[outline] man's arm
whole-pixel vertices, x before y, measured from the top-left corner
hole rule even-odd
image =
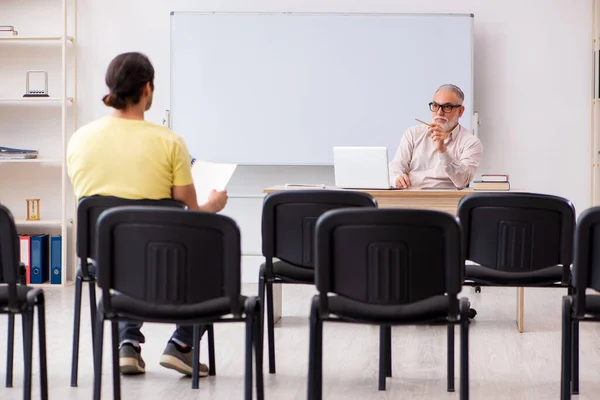
[[[197,195],[191,172],[191,165],[195,160],[191,157],[183,140],[181,138],[174,144],[172,156],[173,185],[171,191],[171,198],[185,204],[189,210],[212,212],[219,212],[225,207],[227,200],[227,191],[216,192],[214,189],[210,194],[207,203],[199,205],[197,201]]]
[[[390,180],[391,185],[395,186],[395,184],[397,177],[403,174],[409,174],[410,170],[410,163],[412,158],[412,154],[414,146],[414,141],[410,130],[407,130],[403,135],[401,139],[397,150],[393,160],[392,161],[389,166]]]
[[[457,159],[447,151],[443,153],[439,153],[440,160],[445,171],[453,183],[458,188],[465,188],[474,177],[481,160],[483,149],[482,143],[478,138],[469,143]]]
[[[208,202],[200,206],[197,201],[197,196],[194,184],[182,186],[173,186],[172,191],[172,198],[185,204],[190,210],[210,212],[220,212],[224,207],[227,200],[227,192],[225,191],[218,192],[214,191],[210,194]]]

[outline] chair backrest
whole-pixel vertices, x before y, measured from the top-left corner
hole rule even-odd
[[[572,262],[572,248],[575,225],[575,211],[573,205],[566,199],[551,195],[523,193],[476,193],[464,197],[458,204],[458,215],[462,228],[466,259],[470,260],[489,268],[509,272],[530,272],[557,265],[570,266]]]
[[[89,258],[95,259],[95,240],[96,226],[99,215],[107,209],[119,206],[135,205],[164,206],[184,208],[187,207],[183,203],[170,199],[155,200],[145,199],[137,200],[127,199],[111,196],[92,196],[81,199],[78,204],[77,211],[77,229],[76,252],[78,257],[85,260]]]
[[[600,207],[593,207],[584,211],[579,217],[575,233],[574,246],[573,282],[575,290],[575,312],[577,316],[583,316],[585,313],[586,288],[590,288],[600,292]]]
[[[14,220],[12,214],[8,208],[0,204],[0,283],[8,284],[8,308],[14,312],[18,311],[17,291],[16,287],[20,280],[19,267],[20,269],[20,260],[19,241]]]
[[[229,297],[232,302],[232,308],[240,314],[241,272],[240,268],[241,252],[239,228],[231,218],[217,214],[152,206],[126,206],[112,208],[102,213],[98,221],[97,236],[97,252],[98,286],[103,289],[104,310],[110,313],[108,290],[113,289],[134,299],[154,304],[171,305],[193,304],[221,297]]]
[[[360,207],[377,208],[377,201],[370,195],[360,192],[336,190],[294,190],[276,192],[269,194],[264,198],[262,213],[262,244],[263,254],[268,263],[275,257],[295,265],[307,268],[314,268],[314,230],[317,219],[325,212],[334,209]]]
[[[464,262],[462,255],[460,227],[457,221],[449,214],[437,211],[396,209],[379,209],[373,210],[347,209],[330,211],[319,218],[316,228],[316,286],[321,294],[332,293],[371,305],[397,305],[416,302],[433,296],[447,294],[457,309],[457,295],[461,290],[463,282],[462,274]],[[326,296],[321,295],[321,310],[327,312]]]

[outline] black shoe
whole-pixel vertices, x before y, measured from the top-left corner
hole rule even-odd
[[[125,375],[136,374],[141,374],[145,373],[145,363],[141,356],[141,347],[135,347],[130,343],[124,343],[121,347],[119,351],[119,359],[120,373]]]
[[[475,309],[471,308],[470,307],[468,314],[468,318],[470,319],[474,319],[477,314],[477,311]]]

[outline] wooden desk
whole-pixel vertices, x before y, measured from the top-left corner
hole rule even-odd
[[[461,199],[467,195],[481,192],[469,188],[461,190],[428,190],[414,189],[392,190],[356,190],[373,196],[377,201],[380,208],[399,208],[424,209],[444,211],[456,216],[458,204]],[[264,193],[269,193],[286,190],[306,190],[312,188],[306,187],[299,187],[287,188],[283,185],[279,185],[264,189]],[[346,190],[333,187],[328,187],[325,189],[334,190]],[[503,193],[497,191],[493,193]]]
[[[458,204],[462,198],[470,194],[477,193],[491,193],[492,191],[482,191],[468,188],[461,190],[410,189],[394,190],[353,190],[369,194],[377,200],[379,208],[395,208],[424,209],[442,211],[449,213],[456,216]],[[524,315],[524,288],[518,287],[517,292],[517,325],[520,332],[523,332],[524,326],[523,313]],[[275,192],[289,190],[308,190],[312,189],[319,190],[318,188],[304,187],[296,187],[286,188],[285,185],[278,185],[264,189],[264,193],[268,194]],[[275,288],[282,285],[274,285],[274,302],[281,301],[281,288]],[[524,192],[521,190],[513,190],[509,191],[494,191],[492,193],[509,193]],[[329,190],[347,190],[334,187],[325,187]],[[276,304],[275,310],[281,311],[281,304]],[[281,313],[275,315],[275,321],[280,319]]]

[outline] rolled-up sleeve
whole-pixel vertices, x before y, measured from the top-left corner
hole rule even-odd
[[[410,130],[407,130],[403,135],[401,139],[397,150],[393,160],[392,161],[389,166],[390,184],[394,186],[397,177],[402,174],[408,174],[410,171],[410,163],[412,158],[412,154],[414,146],[414,141],[413,136]]]
[[[465,188],[473,178],[481,161],[483,150],[483,146],[480,140],[474,137],[465,147],[460,154],[458,158],[456,158],[448,151],[439,154],[441,163],[445,171],[453,183],[458,188]]]

